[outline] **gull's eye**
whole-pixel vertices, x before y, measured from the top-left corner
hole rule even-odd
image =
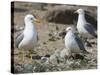
[[[30,18],[30,20],[33,20],[33,18]]]
[[[71,30],[71,28],[67,29],[70,30]]]

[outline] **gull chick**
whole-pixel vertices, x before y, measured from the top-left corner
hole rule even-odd
[[[29,14],[27,15],[26,15],[24,19],[25,27],[23,31],[20,35],[18,35],[15,41],[16,47],[21,50],[32,50],[35,46],[37,42],[37,32],[35,28],[34,23],[35,21],[38,22],[40,21],[36,19],[33,15]],[[24,53],[23,54],[24,56]],[[24,57],[23,56],[23,58],[24,58]]]
[[[67,28],[66,29],[65,41],[65,45],[66,49],[70,51],[69,53],[77,53],[75,54],[79,53],[77,54],[84,52],[82,53],[87,53],[86,49],[85,49],[84,45],[81,40],[75,33],[75,32],[72,27],[69,27]]]
[[[81,36],[85,38],[96,38],[97,36],[97,35],[92,25],[86,21],[85,15],[85,11],[83,9],[79,9],[74,12],[77,13],[78,13],[78,20],[77,25],[77,29]]]

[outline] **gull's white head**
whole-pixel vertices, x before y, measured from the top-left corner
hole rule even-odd
[[[67,27],[65,31],[66,31],[66,33],[70,32],[75,33],[77,33],[77,29],[74,27]]]
[[[66,30],[66,32],[73,31],[71,32],[76,33],[77,29],[73,27],[67,27]]]
[[[71,27],[67,27],[66,29],[66,33],[67,32],[71,31],[74,32],[74,29]]]
[[[66,30],[66,32],[71,31],[74,29],[71,27],[67,27]]]
[[[77,10],[76,9],[75,13],[82,14],[86,13],[85,12],[83,8],[82,10],[81,8]]]
[[[27,22],[32,22],[30,23],[36,22],[40,22],[40,21],[36,19],[33,15],[29,14],[25,16],[24,21]]]
[[[33,22],[34,18],[34,16],[30,14],[26,15],[24,21],[27,22],[25,21],[32,22]]]

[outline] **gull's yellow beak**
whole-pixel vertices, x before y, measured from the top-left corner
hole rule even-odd
[[[37,23],[40,23],[40,20],[36,19],[33,20]]]

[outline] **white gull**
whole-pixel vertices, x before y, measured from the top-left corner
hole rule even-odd
[[[37,22],[39,22],[33,15],[29,14],[27,15],[26,15],[24,19],[25,25],[24,31],[19,35],[18,36],[15,41],[16,47],[21,50],[32,50],[35,46],[37,42],[37,32],[34,25],[35,20]],[[23,54],[23,61],[24,59],[24,52]]]
[[[70,51],[70,53],[83,53],[81,52],[85,53],[88,53],[85,48],[83,43],[79,37],[75,34],[75,32],[72,27],[69,27],[67,28],[66,29],[65,41],[65,45],[66,49]]]
[[[86,20],[85,15],[85,11],[83,9],[79,9],[74,12],[77,13],[78,13],[78,18],[77,27],[78,31],[82,37],[87,38],[96,38],[97,36],[97,35],[92,25],[93,24],[88,23]]]

